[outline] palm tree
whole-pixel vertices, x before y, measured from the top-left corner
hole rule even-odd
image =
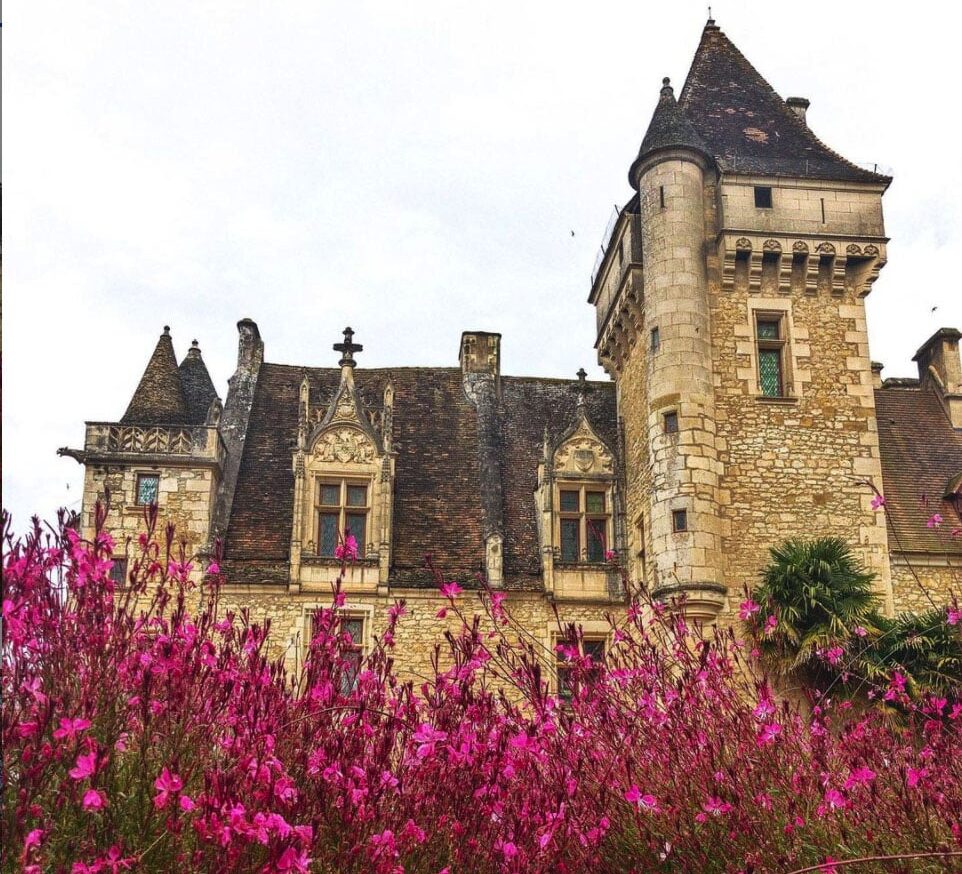
[[[825,655],[840,647],[846,651],[854,629],[862,626],[870,634],[878,631],[877,615],[881,602],[872,585],[874,575],[861,566],[846,543],[841,538],[823,538],[814,540],[791,539],[770,550],[772,560],[762,573],[762,583],[752,591],[752,598],[761,606],[760,621],[756,618],[750,628],[758,637],[759,648],[772,667],[784,674],[799,675],[815,683],[838,674],[826,662]],[[763,633],[758,629],[772,615],[778,623]]]

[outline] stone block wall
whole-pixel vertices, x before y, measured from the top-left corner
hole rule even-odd
[[[954,596],[962,600],[962,557],[955,555],[938,556],[928,555],[913,555],[909,556],[893,553],[891,557],[891,570],[895,612],[925,612],[932,609],[932,604],[926,594],[940,607],[946,606]]]

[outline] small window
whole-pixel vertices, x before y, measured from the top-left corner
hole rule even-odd
[[[590,680],[600,675],[604,664],[607,645],[607,639],[602,636],[586,636],[581,641],[580,651],[581,655],[590,658],[592,666],[580,674],[586,679]],[[572,675],[573,671],[568,658],[565,654],[558,652],[556,668],[558,695],[563,701],[570,701],[579,686]],[[574,649],[572,644],[559,641],[559,643]]]
[[[665,193],[665,189],[663,185],[659,189],[660,208],[663,209],[666,207]]]
[[[679,429],[678,419],[678,415],[676,411],[671,411],[664,414],[664,429],[665,433],[670,435],[677,434]]]
[[[755,207],[762,209],[771,209],[773,205],[772,187],[768,186],[754,186],[754,199]]]
[[[126,586],[127,578],[128,559],[124,558],[113,558],[113,563],[109,573],[109,577],[112,582],[119,586]]]
[[[658,327],[653,327],[651,330],[651,351],[654,353],[659,351],[660,347],[660,332]]]
[[[143,505],[158,504],[160,475],[150,474],[141,474],[137,476],[136,487],[136,504]]]
[[[758,313],[756,317],[756,335],[758,358],[758,385],[762,396],[778,398],[787,396],[784,376],[784,360],[786,343],[783,316],[779,314],[772,315]]]
[[[618,260],[619,266],[622,266],[624,261],[624,242],[623,240],[619,243],[618,252]]]
[[[687,531],[687,511],[683,509],[672,511],[672,520],[673,532],[677,533]]]
[[[348,695],[355,688],[364,657],[364,616],[350,615],[340,615],[339,632],[343,647],[342,651],[344,658],[342,673],[340,679],[340,690],[343,695]],[[311,639],[317,635],[317,614],[312,618]]]

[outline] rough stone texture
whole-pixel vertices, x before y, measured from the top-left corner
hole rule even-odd
[[[396,600],[405,599],[408,613],[400,620],[395,649],[396,666],[400,677],[420,682],[433,674],[431,662],[436,644],[442,647],[441,667],[446,664],[443,635],[446,630],[457,632],[461,622],[450,609],[446,618],[437,619],[438,610],[450,607],[450,603],[436,592],[399,589],[389,597],[349,594],[342,610],[343,614],[365,618],[364,647],[369,651],[373,635],[379,635],[387,624],[387,610]],[[302,663],[310,630],[310,616],[314,609],[331,606],[330,587],[318,587],[318,591],[292,595],[265,587],[239,587],[227,583],[222,590],[222,609],[249,608],[252,621],[261,622],[270,618],[272,654],[284,654],[289,669],[297,670]],[[525,630],[526,636],[539,646],[549,676],[555,660],[553,645],[559,633],[559,626],[551,607],[542,597],[534,593],[510,593],[505,607]],[[558,607],[562,623],[579,622],[588,634],[605,636],[610,628],[606,616],[611,607],[581,604],[563,604]],[[459,605],[469,616],[482,611],[477,594],[466,594],[459,597]]]
[[[893,555],[891,563],[892,582],[895,595],[895,612],[924,612],[932,609],[932,602],[941,608],[950,603],[953,596],[962,599],[962,554],[949,555],[942,557],[920,554],[909,556]]]
[[[187,406],[168,327],[162,333],[121,421],[125,423],[160,425],[189,424]]]

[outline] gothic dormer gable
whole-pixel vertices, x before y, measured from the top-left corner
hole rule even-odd
[[[582,409],[577,420],[559,439],[551,455],[552,469],[556,475],[612,477],[614,473],[614,454],[592,426],[586,414]]]

